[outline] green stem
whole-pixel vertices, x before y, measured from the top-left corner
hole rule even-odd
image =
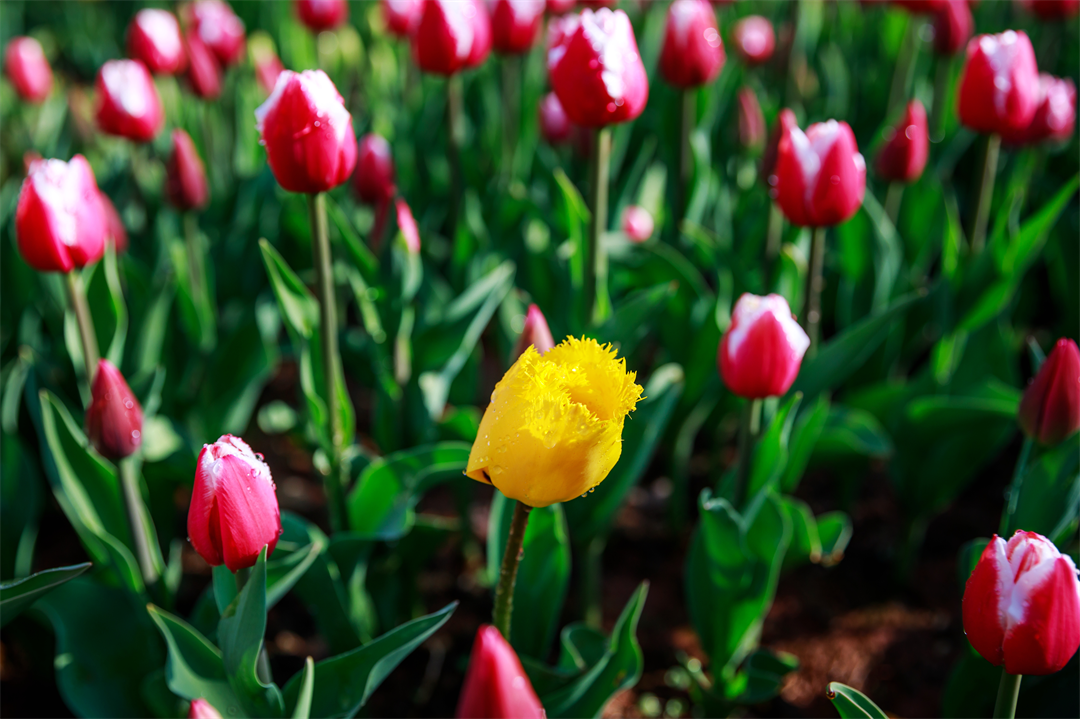
[[[951,57],[946,55],[939,55],[936,59],[934,90],[929,127],[931,141],[938,142],[943,138],[943,130],[944,122],[947,112],[947,105],[950,100],[951,96],[948,92],[951,72]]]
[[[346,528],[342,463],[342,447],[345,440],[341,414],[338,410],[338,379],[341,374],[341,362],[338,347],[336,305],[325,199],[325,194],[317,193],[309,196],[309,207],[312,235],[313,258],[317,281],[317,294],[320,307],[320,333],[324,390],[328,420],[326,430],[330,443],[330,473],[326,480],[331,527],[336,531]]]
[[[817,351],[820,335],[821,313],[821,295],[824,283],[823,276],[823,269],[825,249],[825,236],[826,228],[818,227],[813,230],[811,245],[811,255],[807,278],[804,316],[803,318],[804,326],[811,342],[808,352],[808,356],[813,356]]]
[[[766,250],[766,259],[770,262],[774,261],[779,254],[780,250],[783,231],[783,224],[784,220],[782,212],[776,202],[770,202],[770,206],[767,229]]]
[[[513,177],[516,145],[521,99],[520,89],[522,81],[520,55],[510,54],[503,57],[501,62],[502,76],[503,141],[503,168],[505,177],[508,181]]]
[[[205,285],[205,272],[199,240],[198,219],[193,211],[184,212],[184,224],[185,244],[189,269],[189,276],[193,298],[201,302],[203,289]]]
[[[144,580],[148,585],[156,582],[159,575],[149,543],[154,534],[152,527],[147,521],[148,514],[143,499],[136,465],[137,461],[134,457],[127,457],[118,462],[126,505],[136,550],[137,558]]]
[[[890,183],[886,194],[885,209],[886,214],[892,224],[896,225],[901,205],[905,187],[904,183],[894,181]]]
[[[586,317],[595,322],[603,321],[607,314],[607,259],[600,240],[607,227],[608,192],[611,145],[611,131],[608,126],[595,130],[589,162],[589,207],[591,214],[588,239],[585,250],[585,299]]]
[[[1023,445],[1015,467],[1013,477],[1006,494],[1006,506],[1001,518],[999,532],[1002,537],[1007,536],[1011,520],[1016,511],[1021,488],[1034,443],[1030,437],[1025,437]]]
[[[755,441],[760,429],[760,422],[762,403],[762,399],[751,399],[744,405],[741,418],[739,442],[739,452],[735,485],[733,490],[732,501],[733,506],[739,508],[745,496],[752,465],[752,454]]]
[[[602,557],[606,542],[603,537],[598,536],[591,539],[585,549],[582,567],[582,593],[584,608],[584,618],[586,625],[600,630],[602,622],[601,588],[602,584]]]
[[[246,567],[237,570],[234,574],[236,582],[237,594],[239,595],[243,590],[250,576],[250,568]]]
[[[907,95],[906,90],[914,67],[918,49],[918,30],[923,21],[914,17],[908,16],[905,36],[896,63],[889,97],[887,114],[891,115],[897,111]]]
[[[92,385],[100,358],[96,335],[84,288],[80,276],[75,269],[65,274],[66,282],[72,309],[75,315],[81,340],[87,382]]]
[[[1015,715],[1018,696],[1022,679],[1022,675],[1009,674],[1003,667],[993,715],[994,719],[1012,719]]]
[[[675,231],[677,236],[686,213],[693,170],[693,161],[691,143],[691,139],[696,123],[696,105],[697,93],[696,89],[687,89],[682,91],[682,98],[680,116],[679,157],[678,170],[679,174],[676,186],[676,199],[675,208],[676,216]]]
[[[523,552],[523,544],[526,528],[531,507],[521,502],[515,502],[514,513],[501,565],[494,601],[493,624],[509,642],[510,635],[513,595],[519,565]]]
[[[992,201],[995,179],[1001,142],[1001,137],[997,133],[988,135],[984,158],[984,162],[970,239],[970,247],[973,255],[980,254],[985,244],[985,237],[990,208]]]
[[[462,114],[463,92],[461,73],[450,76],[447,80],[447,130],[448,134],[447,155],[451,173],[451,205],[448,217],[448,236],[452,243],[455,239],[460,207],[463,178],[460,160],[460,151],[463,140]]]

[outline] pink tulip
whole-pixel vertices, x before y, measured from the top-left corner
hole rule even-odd
[[[76,155],[68,162],[56,159],[34,161],[21,189],[16,211],[15,226],[18,248],[25,261],[37,270],[67,272],[97,261],[104,253],[107,228],[99,191],[90,165],[82,155]]]
[[[737,301],[733,311],[731,324],[722,337],[718,352],[718,366],[725,385],[735,394],[748,399],[756,399],[782,395],[788,391],[798,374],[803,357],[810,344],[809,338],[793,317],[787,302],[782,296],[773,294],[763,297],[745,293]]]
[[[133,394],[120,371],[106,359],[100,359],[92,385],[92,402],[86,413],[86,425],[88,438],[98,452],[109,459],[118,460],[131,455],[140,447],[142,439],[143,412],[140,404]]]

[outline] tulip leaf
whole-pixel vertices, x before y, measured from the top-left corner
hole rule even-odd
[[[785,493],[793,493],[801,480],[830,414],[830,402],[828,396],[821,394],[800,412],[792,428],[789,441],[788,458],[780,483],[781,490]]]
[[[805,502],[797,498],[788,496],[782,496],[778,498],[792,528],[791,541],[785,556],[783,565],[785,569],[799,566],[808,562],[818,563],[822,555],[822,547],[817,525],[811,509]]]
[[[328,548],[329,540],[316,526],[297,516],[284,511],[281,516],[283,531],[273,553],[267,561],[267,610],[271,608],[294,586],[313,564],[318,556]]]
[[[1009,518],[1006,538],[1019,529],[1038,532],[1056,543],[1063,543],[1074,529],[1080,509],[1080,446],[1074,437],[1047,451],[1030,464],[1020,481],[1019,487],[1015,488],[1019,495],[1015,513]]]
[[[292,719],[309,719],[313,696],[314,682],[314,663],[312,657],[308,656],[305,661],[304,669],[302,671],[300,688],[299,689],[295,708],[292,713]]]
[[[753,461],[748,484],[744,495],[749,505],[761,491],[775,490],[785,470],[788,457],[788,445],[792,427],[802,398],[800,394],[796,393],[788,397],[776,412],[768,427],[758,440],[753,452]]]
[[[594,332],[599,341],[613,343],[623,357],[632,353],[637,347],[654,329],[657,318],[678,290],[675,282],[669,282],[634,291],[628,295],[605,322]]]
[[[827,695],[842,719],[888,719],[887,715],[876,704],[863,694],[854,688],[838,682],[830,682],[827,691]]]
[[[860,461],[868,458],[885,459],[893,453],[892,441],[878,420],[866,410],[835,405],[829,411],[827,421],[818,439],[812,458],[814,465],[837,466],[845,462]]]
[[[742,705],[755,705],[769,700],[778,695],[785,676],[789,673],[798,669],[799,661],[795,656],[782,652],[775,652],[765,649],[759,649],[751,654],[743,664],[732,687],[737,690],[732,698],[735,703]]]
[[[366,703],[374,691],[408,654],[444,625],[458,605],[454,602],[439,611],[408,622],[357,649],[314,664],[314,688],[309,715],[320,717],[353,717]],[[293,711],[298,707],[304,675],[298,674],[292,678],[284,688],[286,706]]]
[[[821,565],[830,566],[837,564],[842,558],[853,533],[852,522],[846,513],[839,511],[825,513],[816,517],[817,529],[821,545]]]
[[[91,567],[92,563],[86,562],[80,564],[44,570],[23,578],[8,583],[0,584],[0,627],[4,626],[41,597],[60,585],[73,579]]]

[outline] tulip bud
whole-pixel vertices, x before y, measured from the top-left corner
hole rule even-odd
[[[744,86],[739,91],[737,96],[738,104],[738,132],[740,145],[751,152],[756,152],[760,151],[765,141],[765,120],[756,94],[750,86]]]
[[[357,143],[352,127],[351,117],[331,80],[320,70],[307,70],[301,73],[285,70],[279,77],[273,93],[255,112],[258,129],[267,152],[268,162],[278,182],[287,191],[301,193],[316,193],[328,190],[346,181],[356,167]]]
[[[882,178],[891,181],[910,183],[916,181],[921,175],[928,159],[929,145],[927,117],[923,105],[917,100],[912,100],[908,105],[904,115],[895,128],[889,128],[886,133],[886,140],[879,151],[876,164],[878,173]]]
[[[958,112],[962,124],[978,132],[997,133],[1028,126],[1037,110],[1039,86],[1038,73],[1033,48],[1027,35],[1022,31],[1008,30],[998,35],[980,35],[968,42],[966,59],[958,90]]]
[[[912,13],[934,13],[940,11],[949,0],[892,0],[892,4],[903,8]]]
[[[706,0],[674,0],[668,10],[664,40],[659,60],[659,67],[666,80],[673,86],[684,89],[701,86],[710,82],[717,76],[725,60],[724,48],[718,31],[714,10]]]
[[[1020,3],[1044,21],[1049,21],[1065,19],[1077,15],[1080,11],[1080,0],[1027,0]]]
[[[505,54],[522,54],[528,51],[534,43],[542,22],[545,5],[544,0],[496,0],[491,17],[492,43],[496,51]]]
[[[423,8],[423,0],[382,0],[382,6],[384,18],[389,31],[400,37],[406,38],[410,36],[418,25]]]
[[[213,53],[222,66],[226,67],[236,63],[243,53],[245,42],[245,31],[244,24],[227,3],[222,0],[196,0],[188,9],[192,25],[201,40]]]
[[[652,215],[642,207],[636,206],[628,206],[624,212],[622,226],[624,232],[631,241],[641,243],[651,238],[654,230],[654,221]]]
[[[933,25],[935,51],[941,55],[955,55],[967,44],[974,30],[974,22],[970,8],[965,0],[950,0],[943,8],[936,13]]]
[[[150,141],[163,126],[165,118],[161,103],[151,77],[145,66],[139,60],[112,60],[106,62],[99,71],[95,87],[97,97],[95,115],[98,126],[103,132],[141,142]]]
[[[732,33],[735,50],[747,65],[758,65],[766,62],[772,57],[775,47],[775,34],[772,24],[767,18],[757,15],[751,15],[740,20],[733,26]]]
[[[108,360],[100,359],[92,385],[92,400],[86,414],[86,427],[89,440],[101,455],[113,460],[123,459],[138,450],[142,440],[143,413],[141,406],[132,393],[120,371]]]
[[[831,120],[811,125],[805,134],[797,127],[790,128],[779,140],[774,176],[770,176],[769,181],[773,186],[772,193],[788,220],[796,225],[816,227],[840,224],[850,218],[861,206],[865,191],[866,166],[863,156],[859,153],[853,133],[847,123]]]
[[[189,62],[187,76],[188,81],[193,91],[201,98],[207,100],[214,100],[220,95],[222,87],[222,75],[220,67],[214,54],[200,38],[197,33],[188,33],[185,38]]]
[[[477,632],[455,716],[459,719],[544,719],[546,714],[514,650],[493,625],[483,625]]]
[[[786,108],[781,110],[769,136],[762,159],[762,174],[771,184],[776,164],[779,143],[782,137],[793,128],[797,128],[797,118],[792,110]]]
[[[536,304],[530,304],[527,311],[523,328],[515,347],[512,356],[516,361],[531,345],[541,356],[554,347],[554,340],[544,315]]]
[[[388,201],[396,194],[395,175],[395,168],[389,144],[381,135],[370,133],[361,138],[359,143],[357,167],[354,177],[354,188],[358,197],[365,203],[376,205]]]
[[[602,482],[621,456],[623,423],[640,399],[642,388],[635,383],[636,373],[626,371],[624,359],[617,359],[610,345],[601,346],[593,339],[568,338],[542,355],[530,347],[521,355],[496,386],[483,417],[467,463],[466,476],[493,485],[507,497],[537,508],[579,497]]]
[[[296,10],[301,21],[313,32],[319,32],[336,28],[347,20],[349,13],[348,3],[344,0],[296,0]]]
[[[122,219],[111,200],[104,192],[98,192],[104,214],[106,230],[106,239],[112,243],[117,255],[124,253],[128,247],[128,237]]]
[[[605,8],[611,8],[616,6],[619,0],[579,0],[578,4],[583,7],[596,9]]]
[[[585,10],[579,15],[569,15],[552,22],[549,27],[548,67],[552,86],[570,120],[577,125],[593,128],[633,120],[644,110],[648,97],[648,81],[629,19],[622,10],[612,11],[606,8],[595,11]]]
[[[398,198],[395,203],[395,208],[399,230],[404,240],[407,250],[412,254],[418,254],[421,249],[421,242],[417,225],[410,208],[406,201],[402,198]]]
[[[138,11],[128,28],[127,35],[127,48],[130,56],[143,62],[152,73],[173,75],[180,72],[185,68],[187,61],[178,21],[172,13],[164,10],[148,8]]]
[[[261,455],[253,453],[248,444],[238,437],[224,434],[215,444],[205,445],[199,455],[188,517],[188,534],[193,547],[212,567],[225,564],[231,572],[254,565],[263,547],[268,545],[268,555],[272,553],[282,532],[278,502],[271,474]]]
[[[209,199],[209,189],[203,163],[190,136],[183,129],[177,129],[172,132],[173,150],[166,169],[166,192],[170,202],[179,210],[190,210],[204,207]]]
[[[1072,135],[1075,126],[1076,110],[1076,89],[1071,78],[1056,78],[1043,72],[1039,77],[1039,102],[1036,112],[1028,126],[1022,129],[1003,131],[1002,138],[1006,144],[1015,146],[1045,141],[1060,142],[1067,141]]]
[[[471,13],[466,10],[466,15],[471,21],[473,28],[473,40],[468,57],[464,64],[467,69],[481,66],[490,54],[493,43],[491,21],[485,0],[471,0],[475,10]]]
[[[37,270],[67,272],[97,261],[104,252],[107,230],[105,216],[92,168],[82,155],[75,155],[69,162],[53,159],[34,162],[21,188],[16,211],[16,234],[19,251],[26,262]]]
[[[220,714],[207,700],[199,698],[192,701],[189,708],[188,719],[222,719]]]
[[[550,92],[545,95],[538,108],[540,132],[543,137],[549,144],[556,145],[561,144],[570,139],[573,128],[555,92]]]
[[[284,71],[284,67],[280,60],[276,54],[271,54],[264,57],[256,63],[255,68],[257,82],[267,96],[272,93],[280,74]]]
[[[546,0],[546,8],[547,12],[553,15],[562,15],[573,10],[576,4],[577,0]]]
[[[490,21],[483,3],[476,0],[428,0],[424,3],[416,30],[412,37],[412,51],[417,64],[423,71],[447,76],[452,75],[465,68],[474,66],[483,62],[490,50],[491,44],[491,32]]]
[[[1080,647],[1080,585],[1075,564],[1069,556],[1061,554],[1051,541],[1036,533],[1019,531],[1007,542],[996,534],[986,547],[966,584],[963,600],[963,625],[969,641],[982,657],[996,666],[1004,665],[1009,674],[1047,675],[1060,671]]]
[[[771,294],[764,297],[744,293],[735,304],[730,325],[721,340],[718,353],[719,371],[726,386],[735,394],[748,399],[757,399],[786,394],[798,374],[802,359],[810,344],[809,338],[793,317],[787,301],[781,295]]]
[[[32,37],[16,37],[9,42],[4,54],[5,71],[20,98],[29,103],[40,103],[47,97],[52,87],[52,71],[39,42]]]
[[[1080,351],[1074,341],[1063,338],[1058,341],[1038,372],[1025,391],[1018,410],[1018,420],[1023,431],[1031,438],[1044,445],[1056,445],[1074,433],[1080,426]]]

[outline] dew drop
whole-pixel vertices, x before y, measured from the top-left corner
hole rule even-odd
[[[260,461],[264,461],[264,457],[263,453],[255,453],[255,457]]]
[[[134,408],[134,402],[130,399],[125,399],[123,404],[124,404],[125,409],[126,409],[130,410]]]
[[[840,184],[840,179],[838,175],[832,175],[830,178],[830,183],[835,186]]]
[[[614,102],[609,102],[606,107],[607,111],[610,112],[615,112],[616,108],[616,106]]]
[[[504,472],[504,468],[500,465],[495,465],[492,470],[494,475],[500,475]]]
[[[140,430],[132,430],[131,432],[131,436],[132,440],[137,441],[141,440],[141,434]]]

